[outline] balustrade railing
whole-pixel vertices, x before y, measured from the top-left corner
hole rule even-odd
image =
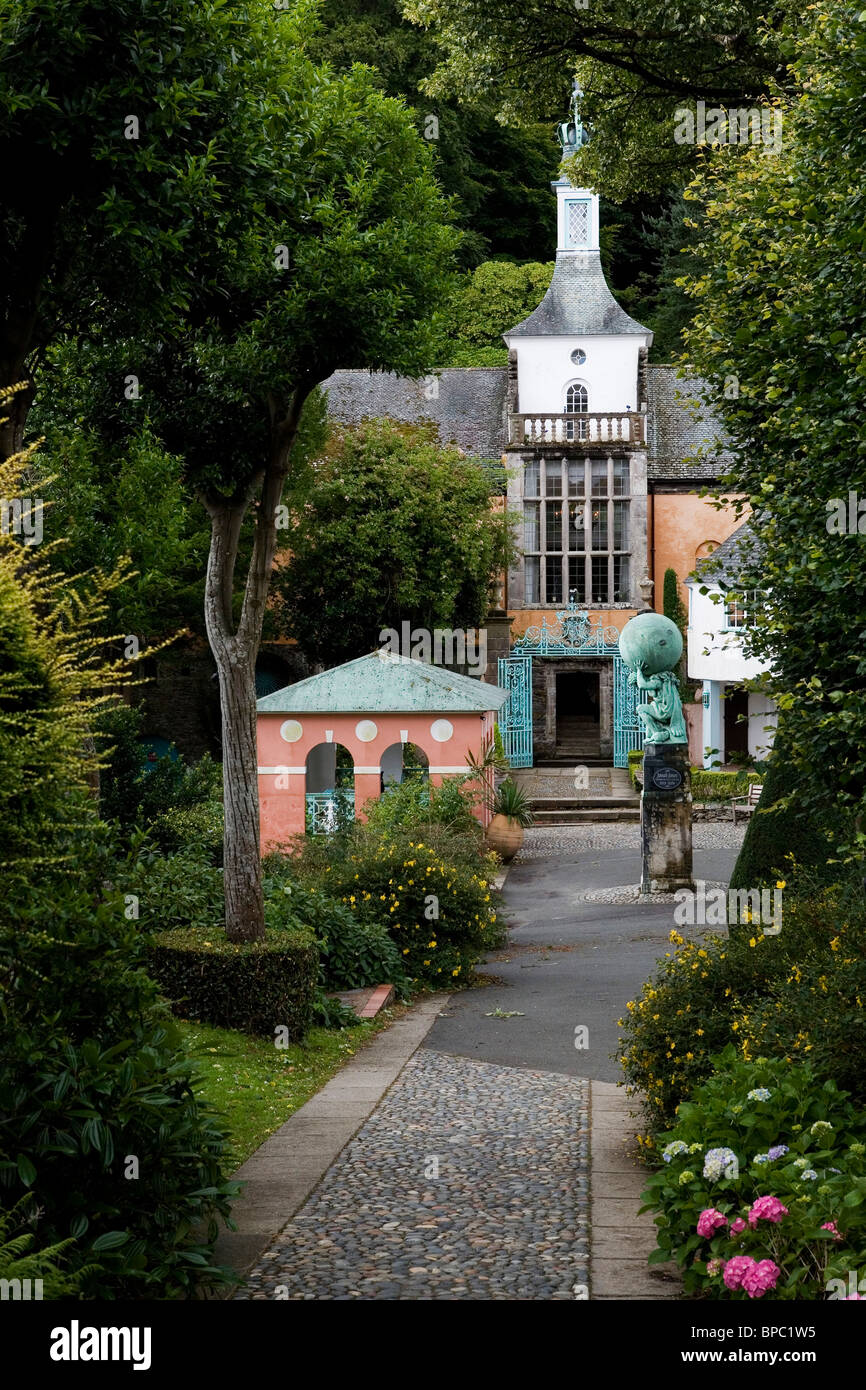
[[[509,417],[509,442],[519,447],[525,444],[543,445],[547,444],[626,445],[642,445],[646,443],[645,415],[637,412],[600,412],[577,415],[512,413]]]
[[[352,819],[354,815],[355,790],[341,790],[305,794],[307,832],[311,834],[331,834],[338,828],[341,816],[345,819]]]

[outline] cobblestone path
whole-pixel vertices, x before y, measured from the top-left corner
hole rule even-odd
[[[236,1298],[307,1300],[560,1300],[576,1298],[574,1286],[588,1283],[587,1081],[547,1072],[510,1068],[422,1049],[412,1058],[383,1100],[336,1161],[308,1202],[274,1242]]]

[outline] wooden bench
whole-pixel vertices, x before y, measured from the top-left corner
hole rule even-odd
[[[741,813],[747,816],[751,815],[759,803],[762,789],[762,783],[756,782],[751,782],[747,793],[743,796],[731,798],[733,821],[736,825],[738,805]]]

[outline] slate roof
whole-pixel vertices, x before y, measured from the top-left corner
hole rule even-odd
[[[425,712],[482,712],[499,709],[507,698],[507,692],[499,687],[455,673],[447,669],[389,652],[381,655],[377,652],[351,661],[283,688],[258,700],[256,706],[258,713]]]
[[[425,378],[415,380],[388,373],[350,369],[337,371],[322,385],[328,396],[328,409],[332,418],[353,426],[366,418],[387,418],[410,423],[432,422],[436,424],[442,444],[455,443],[469,456],[482,459],[499,459],[505,447],[506,434],[505,421],[507,370],[503,368],[446,368],[436,373],[437,393],[434,399],[425,398]]]
[[[686,582],[730,586],[737,583],[743,574],[756,566],[760,559],[762,548],[761,543],[747,520],[711,553],[697,564],[694,573]]]
[[[628,315],[616,301],[605,280],[599,251],[557,253],[553,277],[542,302],[527,318],[503,335],[508,343],[512,338],[533,336],[591,334],[647,334],[652,339],[651,332]]]
[[[443,443],[455,442],[469,457],[497,461],[507,446],[506,413],[508,378],[507,367],[495,368],[449,368],[438,373],[439,389],[436,399],[425,400],[423,382],[387,373],[350,369],[337,371],[324,383],[331,418],[347,424],[356,424],[365,418],[388,418],[411,423],[434,422]],[[649,365],[647,369],[648,415],[648,478],[697,481],[715,478],[724,470],[728,455],[714,443],[721,429],[710,408],[702,404],[697,417],[687,402],[699,395],[701,384],[697,378],[680,378],[675,367]],[[495,486],[504,491],[496,464],[489,464]],[[704,455],[696,464],[687,461],[702,451]]]
[[[649,477],[693,480],[715,478],[724,472],[730,458],[720,441],[722,425],[702,396],[704,385],[700,378],[680,377],[676,367],[649,365],[647,369]]]

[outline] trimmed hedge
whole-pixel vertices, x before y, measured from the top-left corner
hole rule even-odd
[[[840,881],[848,875],[839,864],[831,862],[835,843],[848,837],[849,825],[837,808],[830,808],[821,818],[806,812],[797,796],[797,783],[790,763],[777,737],[773,756],[768,765],[760,807],[752,814],[731,880],[731,887],[756,887],[773,883],[780,875],[787,878],[794,863],[801,867],[808,867],[824,882]],[[792,795],[790,806],[780,808],[777,803]]]
[[[704,802],[720,801],[725,802],[732,798],[746,795],[750,783],[763,781],[759,773],[752,771],[711,770],[696,768],[691,768],[691,788],[693,800]]]
[[[175,1013],[185,1018],[252,1033],[272,1035],[277,1027],[286,1026],[288,1041],[300,1041],[311,1025],[317,986],[319,952],[310,932],[268,927],[265,942],[230,943],[219,928],[193,927],[158,933],[148,943],[149,968]]]
[[[691,789],[693,800],[700,802],[723,801],[746,794],[750,782],[762,780],[761,774],[753,771],[709,770],[691,767]],[[640,790],[642,786],[642,772],[643,750],[628,750],[628,769],[631,780],[636,789]]]

